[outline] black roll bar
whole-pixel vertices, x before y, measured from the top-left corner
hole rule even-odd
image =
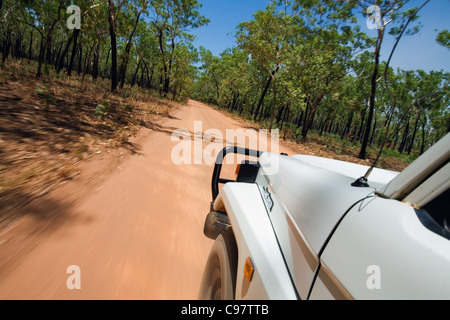
[[[212,192],[213,200],[214,202],[219,193],[219,184],[225,184],[231,182],[237,182],[233,180],[221,179],[220,176],[224,159],[228,154],[239,154],[258,158],[264,153],[261,151],[253,150],[235,146],[230,146],[225,148],[218,154],[215,165],[213,173],[212,182]]]

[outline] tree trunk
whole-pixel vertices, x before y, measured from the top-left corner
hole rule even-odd
[[[261,123],[263,116],[265,112],[264,113],[265,109],[265,103],[263,103],[262,107],[261,105],[261,110],[260,114],[258,118],[258,123]]]
[[[63,69],[64,65],[64,60],[69,50],[69,48],[71,44],[75,37],[75,31],[79,29],[74,29],[70,38],[69,38],[67,43],[61,55],[60,55],[58,60],[56,72],[57,74]]]
[[[341,134],[340,138],[343,139],[350,131],[351,125],[353,121],[354,113],[354,111],[351,111],[351,112],[348,119],[347,123],[344,129],[341,133]]]
[[[43,59],[45,52],[44,38],[42,36],[40,44],[40,49],[38,59],[38,70],[36,76],[38,78],[42,77],[41,76],[42,68]]]
[[[305,140],[307,138],[307,134],[313,123],[313,122],[317,108],[321,102],[325,94],[324,92],[320,92],[316,98],[314,102],[310,109],[309,115],[302,130],[302,136]]]
[[[286,106],[282,106],[279,110],[279,111],[276,118],[276,122],[277,124],[280,123],[283,115],[284,109],[285,111]]]
[[[376,116],[375,117],[374,124],[372,130],[369,140],[369,145],[372,146],[373,144],[374,139],[375,137],[377,126],[377,124],[378,120]]]
[[[164,36],[162,27],[160,28],[158,36],[159,42],[159,46],[161,54],[162,66],[162,70],[160,78],[160,86],[159,90],[160,94],[164,93],[164,97],[166,97],[168,92],[168,86],[170,82],[170,79],[168,73],[168,69],[166,61],[166,56],[164,48],[163,37]],[[167,92],[166,90],[167,87]]]
[[[77,70],[78,75],[81,75],[82,71],[82,66],[83,66],[82,62],[83,50],[82,46],[80,43],[79,50],[79,56]]]
[[[409,144],[407,149],[408,155],[410,155],[412,151],[415,141],[418,128],[418,126],[419,120],[421,115],[420,112],[419,113],[416,120],[414,127],[413,132],[410,143]]]
[[[254,117],[254,121],[256,121],[257,118],[266,95],[271,84],[273,78],[278,71],[279,70],[279,66],[277,66],[277,68],[273,71],[272,72],[269,78],[263,91],[259,101],[257,105]]]
[[[409,118],[405,129],[403,135],[398,151],[402,154],[403,153],[406,146],[409,133]]]
[[[141,65],[141,60],[139,59],[136,69],[133,76],[131,84],[131,88],[133,88],[136,83],[137,76],[139,69]]]
[[[362,137],[365,121],[367,109],[366,107],[361,113],[361,118],[360,125],[358,131],[355,131],[355,133],[352,138],[351,142],[353,142],[356,137],[358,141],[361,141],[361,135]]]
[[[304,111],[301,111],[299,118],[297,120],[297,129],[298,129],[302,126],[303,122],[304,115]]]
[[[256,121],[260,112],[260,110],[262,106],[266,95],[271,83],[272,79],[272,77],[269,77],[269,78],[264,89],[257,105],[256,110],[254,116],[254,121]]]
[[[377,87],[377,80],[379,68],[379,64],[381,48],[384,36],[384,29],[380,29],[378,32],[378,36],[375,53],[375,62],[374,71],[372,75],[371,82],[371,93],[370,98],[369,113],[365,131],[361,147],[361,150],[359,155],[359,159],[367,159],[367,148],[370,136],[373,118],[375,110],[375,102]]]
[[[164,85],[164,96],[166,97],[170,90],[170,83],[172,75],[173,60],[173,56],[175,49],[175,40],[172,36],[172,51],[170,55],[169,65],[168,67],[168,71],[166,74]]]
[[[108,51],[105,64],[105,71],[103,73],[103,78],[105,78],[105,77],[109,79],[111,78],[109,74],[108,66],[110,54],[111,54],[111,47]]]
[[[216,89],[217,101],[217,105],[220,99],[220,88],[219,84],[217,80],[217,78],[213,73],[213,77],[215,84]]]
[[[284,114],[281,121],[282,121],[281,123],[280,130],[280,134],[283,130],[284,124],[288,121],[290,114],[290,104],[288,103],[286,107],[284,109]],[[283,139],[285,138],[286,134],[286,129],[283,134]]]
[[[117,63],[117,40],[115,28],[114,4],[113,0],[108,0],[109,6],[109,13],[108,17],[110,30],[111,48],[111,58],[112,62],[111,71],[111,92],[113,92],[114,93],[117,89],[118,76]]]
[[[273,82],[273,87],[274,95],[273,102],[272,113],[271,118],[269,131],[271,131],[273,127],[273,125],[276,109],[276,102],[277,104],[276,97],[277,99],[276,93],[277,95],[276,86],[276,77],[274,77]]]
[[[47,48],[46,53],[45,62],[48,64],[52,64],[52,50],[53,40],[51,35],[50,39],[48,35],[47,34],[46,50]]]
[[[69,76],[71,76],[74,63],[77,49],[78,47],[78,39],[80,31],[79,29],[74,29],[73,34],[73,46],[70,61],[68,65],[67,71]]]
[[[425,120],[422,124],[422,138],[420,152],[421,156],[425,151],[425,147],[426,135],[426,121],[427,123],[426,118]]]
[[[92,75],[94,83],[97,80],[99,72],[99,65],[100,47],[100,42],[98,42],[94,50],[94,55],[93,66]]]
[[[50,46],[53,33],[55,27],[61,17],[61,11],[63,7],[64,3],[64,1],[60,1],[58,9],[58,14],[56,19],[54,20],[47,33],[46,40],[40,52],[38,62],[38,70],[36,76],[38,78],[40,78],[42,73],[42,65],[44,61],[44,57],[45,51],[46,49],[50,51],[51,50]]]
[[[154,69],[152,69],[152,71],[150,75],[149,76],[149,71],[147,67],[146,78],[147,76],[146,87],[147,89],[151,89],[152,87],[153,78],[154,74]]]
[[[86,56],[83,69],[84,70],[83,73],[82,80],[80,81],[84,82],[84,79],[89,70],[89,67],[91,58],[95,45],[95,43],[91,48],[88,55]]]
[[[5,64],[7,58],[9,54],[11,45],[11,31],[9,27],[8,28],[5,41],[4,42],[5,45],[4,46],[3,51],[2,64]]]
[[[145,5],[138,14],[132,31],[129,38],[126,48],[124,57],[123,57],[120,69],[119,80],[120,78],[120,88],[123,88],[124,86],[129,59],[130,54],[131,50],[132,40],[136,31],[140,18],[141,15],[145,9]]]
[[[61,42],[58,52],[56,56],[56,57],[53,62],[54,62],[55,70],[58,68],[60,58],[62,54],[64,44],[65,43]]]
[[[34,33],[32,28],[30,35],[30,43],[29,48],[28,59],[31,60],[32,60],[33,57],[32,52],[33,43]]]

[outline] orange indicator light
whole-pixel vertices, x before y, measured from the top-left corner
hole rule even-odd
[[[252,278],[254,271],[254,267],[250,259],[251,258],[247,258],[245,263],[244,270],[244,275],[247,280],[250,281],[252,280]]]

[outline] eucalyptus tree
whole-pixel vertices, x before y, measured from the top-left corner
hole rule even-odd
[[[13,31],[11,27],[16,22],[18,22],[29,27],[38,32],[41,37],[41,42],[38,58],[38,67],[36,77],[41,77],[42,73],[42,67],[44,63],[45,53],[49,58],[51,55],[51,48],[54,34],[56,29],[62,25],[62,20],[65,10],[69,5],[69,1],[65,0],[33,1],[22,0],[15,2],[5,2],[2,8],[6,15],[4,17],[7,28],[6,32],[9,34],[8,39]],[[14,26],[17,28],[20,26],[16,25]]]
[[[153,89],[153,80],[159,61],[159,48],[157,38],[153,36],[151,29],[151,23],[146,21],[146,25],[141,25],[142,28],[138,27],[137,33],[134,41],[135,45],[134,44],[136,58],[134,64],[136,65],[131,84],[133,87],[137,82],[140,86],[144,86],[149,89]]]
[[[201,27],[210,21],[198,12],[202,5],[198,0],[155,0],[151,2],[153,14],[152,21],[152,29],[158,40],[160,53],[160,58],[162,70],[162,76],[161,91],[166,97],[170,90],[170,86],[172,74],[172,69],[176,51],[177,44],[183,41],[192,42],[194,37],[188,33],[190,30]]]
[[[93,30],[99,31],[99,29],[105,30],[104,23],[103,24],[104,19],[98,19],[100,18],[106,17],[100,7],[101,5],[98,0],[92,0],[88,1],[84,1],[78,5],[80,15],[79,20],[80,26],[71,28],[63,28],[61,33],[63,38],[70,32],[70,35],[64,47],[55,64],[56,72],[59,73],[64,67],[64,61],[69,52],[71,44],[72,48],[70,59],[67,65],[67,71],[69,76],[71,75],[74,63],[75,57],[78,47],[78,43],[81,32],[81,21],[83,21],[83,33],[85,34],[89,33]],[[106,33],[104,31],[98,35],[97,38],[102,37]]]
[[[10,53],[13,41],[12,36],[13,29],[18,27],[17,26],[22,20],[29,25],[33,25],[34,21],[32,21],[28,14],[24,9],[22,3],[15,1],[10,0],[6,0],[1,2],[0,13],[0,26],[1,24],[0,34],[2,54],[2,65],[4,65]]]
[[[413,101],[410,112],[412,113],[410,120],[413,125],[409,135],[405,135],[407,140],[405,146],[403,146],[408,153],[411,153],[413,147],[420,129],[422,138],[420,145],[420,154],[425,151],[426,138],[427,134],[432,133],[431,141],[433,144],[450,132],[450,127],[448,121],[449,117],[450,89],[450,74],[439,71],[431,71],[427,73],[422,70],[415,71],[416,87],[413,97]]]
[[[200,77],[202,84],[198,86],[198,90],[204,91],[201,96],[209,103],[213,103],[218,105],[221,97],[221,91],[220,89],[222,80],[225,74],[225,70],[222,61],[219,57],[214,56],[211,51],[208,50],[201,46],[199,51],[201,64],[199,70],[201,73],[201,77]],[[206,82],[209,85],[205,86]]]
[[[372,29],[376,29],[377,35],[374,45],[374,66],[373,73],[371,77],[371,89],[368,120],[366,125],[359,155],[359,158],[365,159],[367,155],[367,148],[370,136],[375,109],[377,88],[380,80],[380,58],[382,45],[389,25],[390,28],[389,33],[396,37],[396,43],[393,48],[390,56],[386,65],[385,72],[388,67],[393,54],[399,42],[404,34],[411,35],[419,31],[419,25],[409,27],[410,23],[418,19],[418,12],[431,0],[425,0],[421,6],[416,8],[405,9],[410,0],[373,0],[369,1],[363,0],[352,0],[351,3],[358,4],[368,18],[368,26]]]
[[[139,23],[145,23],[141,20],[141,16],[146,12],[150,2],[150,0],[133,0],[126,3],[127,8],[129,13],[127,19],[127,24],[129,31],[129,35],[127,36],[127,40],[125,49],[122,55],[121,63],[119,71],[118,80],[120,83],[120,88],[124,87],[127,69],[130,58],[130,55],[134,37],[136,33]]]
[[[399,153],[412,153],[415,147],[422,154],[425,150],[428,140],[435,142],[444,136],[448,131],[446,126],[435,119],[445,119],[448,112],[449,98],[449,75],[442,72],[431,71],[427,73],[422,70],[403,70],[399,69],[395,72],[390,67],[382,81],[388,82],[378,90],[377,99],[377,116],[380,120],[373,128],[370,141],[372,141],[375,130],[379,132],[378,144],[380,148],[379,157],[385,148],[397,149]]]
[[[266,71],[268,75],[268,80],[257,106],[256,113],[257,115],[266,95],[271,83],[273,86],[273,104],[271,114],[269,130],[272,130],[277,103],[276,88],[277,75],[280,69],[286,61],[291,50],[290,41],[293,36],[292,21],[291,23],[292,16],[285,11],[278,8],[276,1],[274,1],[266,7],[266,10],[262,10],[255,12],[253,20],[241,23],[238,27],[237,37],[236,35],[238,46],[251,54],[252,58],[258,62]]]
[[[239,100],[243,102],[248,90],[248,79],[250,75],[247,68],[249,59],[249,54],[235,47],[234,48],[225,50],[221,55],[222,68],[227,71],[222,76],[220,87],[222,93],[219,100],[219,104],[225,107],[230,111],[238,109]]]
[[[174,59],[173,64],[171,81],[170,86],[172,95],[171,99],[175,101],[180,101],[185,102],[189,98],[193,84],[194,79],[197,71],[194,65],[198,60],[198,55],[197,51],[193,48],[191,44],[187,43],[179,43],[176,47],[174,53]]]
[[[117,90],[118,80],[118,62],[117,41],[116,24],[119,13],[125,1],[121,1],[116,5],[113,0],[108,0],[108,14],[109,30],[111,46],[111,91],[114,92]]]
[[[296,36],[292,41],[293,46],[290,52],[291,56],[287,63],[287,67],[294,83],[298,86],[304,95],[306,105],[305,116],[303,120],[302,137],[306,138],[309,130],[312,126],[317,109],[325,97],[334,93],[339,88],[350,68],[350,64],[356,53],[365,47],[365,38],[356,24],[356,20],[352,13],[354,5],[348,2],[324,1],[314,1],[296,0],[293,5]]]

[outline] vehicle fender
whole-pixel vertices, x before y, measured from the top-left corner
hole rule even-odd
[[[321,257],[321,270],[325,270],[324,274],[318,276],[310,299],[330,299],[334,297],[333,291],[338,293],[342,287],[356,300],[395,300],[450,299],[450,241],[426,228],[420,220],[418,210],[406,203],[395,200],[372,197],[366,199],[351,209],[334,234],[323,253]]]
[[[228,183],[224,187],[215,201],[213,210],[226,212],[229,218],[238,248],[238,262],[236,282],[236,300],[244,299],[253,300],[292,300],[297,298],[294,288],[270,220],[265,207],[259,190],[256,184],[236,183]],[[250,258],[254,268],[254,272],[251,281],[247,280],[244,274],[244,268],[247,258]]]

